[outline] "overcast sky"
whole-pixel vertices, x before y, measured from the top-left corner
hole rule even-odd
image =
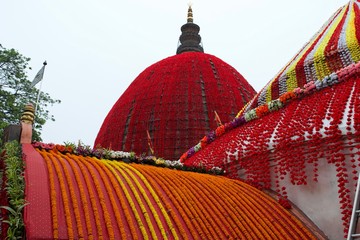
[[[1,5],[0,23],[1,21],[0,42],[5,48],[14,48],[24,55],[31,58],[30,65],[33,69],[28,72],[29,80],[33,79],[45,59],[48,63],[45,72],[42,90],[49,93],[54,99],[59,99],[63,102],[50,108],[51,113],[55,115],[56,121],[46,123],[42,135],[44,142],[51,143],[75,142],[79,140],[92,146],[102,122],[113,105],[133,80],[147,67],[165,58],[175,54],[180,34],[180,27],[186,23],[188,1],[144,0],[49,0],[38,1],[4,0]],[[335,11],[348,2],[347,0],[246,0],[224,0],[220,1],[204,0],[192,0],[194,22],[199,25],[205,52],[216,56],[236,68],[258,92],[296,53],[321,27],[332,15]]]

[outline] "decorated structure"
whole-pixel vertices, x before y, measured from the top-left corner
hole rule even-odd
[[[356,182],[360,168],[360,89],[359,85],[360,71],[360,27],[359,2],[353,0],[336,12],[324,26],[266,86],[243,108],[243,104],[254,91],[232,67],[213,56],[203,53],[198,26],[192,23],[192,10],[188,11],[188,23],[183,26],[178,53],[151,66],[139,75],[114,106],[105,120],[94,143],[107,148],[91,148],[73,144],[63,145],[31,143],[29,127],[32,123],[23,122],[21,153],[6,146],[0,157],[0,205],[11,206],[0,212],[8,220],[0,225],[1,236],[25,234],[27,239],[241,239],[343,239],[347,234]],[[149,157],[140,157],[126,152],[109,150],[146,151],[150,147],[158,157],[167,157],[172,161]],[[198,133],[206,135],[180,157],[180,161],[173,161],[181,150],[194,139]],[[200,122],[215,130],[203,133],[206,129],[199,130]],[[241,100],[236,110],[231,100],[239,96]],[[237,116],[229,121],[225,117],[236,112]],[[219,96],[222,102],[211,102]],[[215,176],[222,173],[226,176]]]
[[[199,33],[200,27],[193,23],[192,10],[189,6],[187,23],[180,28],[182,32],[176,55],[164,59],[152,65],[143,71],[131,84],[114,105],[105,119],[95,141],[94,146],[109,147],[115,150],[128,151],[133,151],[138,154],[154,152],[156,156],[171,160],[177,160],[186,149],[195,144],[199,138],[218,125],[215,119],[216,113],[222,121],[228,122],[235,117],[238,111],[255,95],[255,91],[238,71],[220,59],[212,55],[204,53]]]
[[[283,201],[289,199],[299,207],[332,239],[340,239],[347,234],[350,218],[355,187],[359,175],[360,125],[360,88],[359,84],[360,74],[360,14],[358,1],[351,1],[346,5],[338,10],[323,27],[267,85],[262,89],[238,115],[235,119],[211,132],[182,156],[182,161],[189,166],[221,167],[226,171],[226,175],[233,178],[240,178],[264,188],[275,190]]]
[[[315,239],[317,233],[312,233],[308,227],[271,197],[248,184],[219,176],[181,171],[135,163],[131,164],[120,161],[115,161],[74,154],[73,149],[60,146],[39,145],[35,148],[30,144],[22,146],[26,166],[25,181],[37,186],[26,188],[26,198],[31,204],[25,208],[24,217],[27,239],[170,239],[227,239],[231,238],[248,239],[272,239],[276,238],[289,239]]]
[[[28,105],[22,118],[20,144],[16,142],[8,142],[0,154],[0,203],[4,211],[0,211],[0,217],[5,220],[0,223],[0,239],[139,239],[277,239],[325,239],[321,231],[296,209],[290,212],[271,196],[244,182],[214,175],[178,170],[185,170],[180,162],[151,158],[136,158],[133,154],[105,149],[95,149],[75,144],[61,145],[38,143],[31,143],[31,127],[34,119],[33,108]],[[216,167],[211,173],[217,173]]]

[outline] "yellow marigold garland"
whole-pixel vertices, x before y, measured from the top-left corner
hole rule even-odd
[[[90,173],[92,180],[87,174],[83,174],[90,196],[94,195],[92,181],[99,195],[104,193],[98,179],[99,175],[107,192],[115,192],[118,197],[125,195],[137,220],[144,238],[148,239],[147,231],[132,201],[136,200],[144,215],[150,210],[163,239],[168,237],[163,224],[167,224],[173,235],[174,239],[178,239],[178,230],[183,238],[188,236],[177,214],[167,213],[164,206],[170,206],[169,199],[176,208],[193,237],[197,236],[204,239],[209,239],[216,236],[221,232],[227,237],[237,237],[241,234],[247,239],[262,237],[266,239],[273,239],[277,237],[299,239],[312,239],[308,229],[302,225],[300,221],[284,211],[274,200],[255,189],[237,181],[225,181],[222,177],[212,178],[207,175],[190,173],[185,175],[181,172],[147,166],[135,165],[129,165],[124,163],[105,161],[100,161],[94,158],[86,158],[73,155],[52,154],[41,150],[47,165],[49,175],[54,238],[58,238],[56,199],[56,193],[54,169],[60,184],[60,189],[64,204],[66,222],[70,239],[75,237],[69,203],[73,206],[77,225],[79,225],[79,207],[73,185],[76,181],[81,194],[83,187],[79,172]],[[158,237],[153,225],[153,220],[145,216],[152,238]],[[108,231],[113,230],[110,217],[106,221],[106,212],[104,211],[105,221]],[[108,194],[115,213],[117,204],[113,197]],[[104,196],[98,196],[102,207],[106,205]],[[116,217],[120,230],[122,218],[118,212]],[[221,229],[219,221],[233,230]],[[90,220],[85,220],[87,228],[91,228]],[[155,192],[165,192],[167,199]],[[70,169],[74,172],[75,182],[70,174]],[[266,204],[265,208],[258,209],[259,204]],[[94,206],[98,203],[90,197],[91,202]],[[128,223],[132,217],[125,213]],[[203,191],[207,197],[203,198],[203,194],[199,194],[199,190]],[[80,196],[84,205],[88,200]],[[101,224],[97,221],[96,226],[101,230]],[[126,235],[123,230],[121,235],[123,239]],[[288,96],[284,97],[283,101],[288,101]],[[133,193],[133,197],[128,193],[129,189]],[[83,237],[79,228],[79,238]],[[221,213],[229,214],[225,218]],[[110,239],[114,237],[110,232],[109,234]],[[76,159],[77,165],[71,160]],[[176,223],[177,229],[171,224]],[[285,222],[281,226],[278,222]],[[63,185],[68,181],[68,186]],[[236,230],[236,235],[231,234]],[[128,186],[124,186],[124,180]],[[69,200],[69,194],[73,200]],[[155,201],[157,209],[153,205]],[[131,230],[133,235],[136,231]],[[161,220],[160,216],[166,220]],[[99,238],[103,238],[102,233]]]
[[[241,229],[240,222],[236,220],[238,220],[237,216],[233,214],[233,211],[229,211],[226,205],[228,203],[222,199],[219,202],[219,196],[223,196],[222,191],[220,191],[221,187],[217,187],[216,185],[209,181],[196,181],[192,178],[189,178],[187,182],[192,186],[195,192],[204,192],[206,196],[204,200],[211,208],[215,215],[214,219],[218,218],[219,222],[231,227],[232,232],[227,229],[222,229],[222,230],[226,236],[242,236],[243,238],[247,237],[239,230]],[[228,215],[228,217],[225,216]]]
[[[169,189],[163,184],[158,184],[161,182],[158,178],[158,174],[148,169],[152,169],[152,167],[140,165],[134,165],[133,167],[139,170],[143,174],[147,177],[147,179],[150,183],[156,190],[159,193],[163,192],[166,194],[159,194],[159,196],[162,201],[166,206],[167,209],[172,210],[169,213],[179,230],[183,239],[187,239],[191,237],[193,235],[188,235],[184,228],[184,226],[186,223],[186,217],[179,218],[174,211],[179,211],[180,216],[186,216],[186,215],[176,199],[173,199],[173,197],[171,194]],[[188,233],[191,233],[191,230],[195,231],[192,225],[191,224],[189,225],[185,225],[190,228]],[[181,220],[183,220],[183,224],[182,222]]]
[[[116,168],[121,175],[123,177],[130,188],[142,212],[145,219],[150,232],[152,237],[155,239],[159,238],[158,237],[154,228],[154,227],[158,227],[152,224],[148,211],[145,206],[145,204],[141,198],[137,189],[134,185],[131,180],[125,172],[125,170],[119,166],[121,166],[121,164],[115,164],[114,162],[110,162],[111,165]],[[141,187],[139,190],[140,192],[144,190]]]
[[[174,238],[175,239],[179,239],[178,235],[175,229],[169,216],[164,208],[164,207],[161,201],[158,196],[155,192],[150,184],[147,180],[137,169],[132,167],[131,165],[127,165],[126,168],[122,167],[129,173],[131,168],[131,173],[134,180],[135,182],[134,174],[141,179],[145,186],[149,191],[151,195],[154,199],[161,212],[163,217],[164,217],[169,228]],[[158,215],[156,211],[152,206],[151,202],[148,202],[148,203],[152,210],[154,215]],[[160,219],[156,218],[157,222],[160,225],[158,226],[162,225]],[[136,182],[136,183],[140,189],[143,186],[140,186],[139,182]],[[163,237],[166,237],[166,233],[163,229]]]
[[[114,177],[113,173],[108,169],[104,163],[104,161],[100,161],[96,159],[92,158],[88,158],[87,160],[93,162],[95,165],[99,173],[103,170],[108,177],[111,183],[111,186],[108,181],[103,174],[100,174],[103,181],[106,189],[109,194],[108,195],[110,199],[110,201],[113,207],[113,212],[114,212],[118,227],[119,230],[123,239],[126,239],[126,234],[124,230],[123,225],[124,224],[121,217],[119,209],[118,210],[117,205],[113,195],[109,193],[111,193],[113,188],[114,188],[114,184],[117,184],[113,177]]]
[[[124,211],[124,213],[127,223],[130,229],[131,234],[134,238],[138,237],[137,231],[135,227],[137,222],[136,216],[132,217],[130,211],[131,211],[126,204],[126,202],[128,202],[130,207],[131,205],[127,197],[126,198],[126,193],[122,192],[122,189],[118,180],[117,172],[110,166],[108,162],[104,162],[105,167],[107,168],[110,173],[108,175],[111,173],[113,177],[110,178],[111,183],[116,195],[118,198],[122,209],[120,210]],[[124,239],[128,238],[124,235]],[[124,232],[120,234],[123,236]],[[123,230],[121,227],[121,231]]]
[[[125,194],[126,198],[129,203],[132,210],[136,219],[138,225],[142,234],[144,239],[149,239],[146,229],[143,222],[142,221],[134,203],[134,202],[125,185],[120,177],[121,175],[116,171],[118,171],[117,167],[110,164],[110,162],[105,162],[106,165],[109,169],[114,175],[121,187],[121,188]]]
[[[195,219],[192,214],[188,206],[183,204],[184,202],[177,191],[173,190],[177,188],[172,182],[172,181],[166,178],[163,173],[166,169],[158,169],[157,174],[153,174],[153,172],[147,167],[138,166],[136,167],[141,167],[143,172],[146,173],[146,172],[151,175],[150,176],[149,180],[153,179],[157,182],[158,182],[162,183],[161,187],[165,191],[167,196],[170,197],[171,200],[174,204],[177,210],[178,210],[186,224],[186,227],[188,227],[193,238],[205,238],[204,234],[200,227],[199,223],[196,221],[192,221],[192,219]]]

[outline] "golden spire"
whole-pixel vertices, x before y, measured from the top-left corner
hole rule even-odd
[[[34,120],[34,113],[35,109],[34,111],[34,106],[30,103],[28,104],[24,107],[24,111],[21,117],[21,122],[27,123],[29,124],[33,124]]]
[[[179,40],[178,48],[176,53],[179,54],[185,52],[204,52],[204,50],[201,43],[201,37],[199,34],[200,28],[197,24],[193,23],[193,16],[192,5],[190,2],[188,5],[187,23],[182,26],[181,29],[181,34]]]
[[[192,7],[191,9],[192,4],[191,3],[187,4],[189,5],[187,18],[187,22],[189,23],[193,23],[193,18]]]

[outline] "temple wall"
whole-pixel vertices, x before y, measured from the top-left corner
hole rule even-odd
[[[285,186],[286,188],[288,199],[293,203],[311,220],[331,239],[344,239],[344,230],[341,209],[341,205],[338,191],[339,191],[336,166],[332,164],[328,164],[326,158],[321,158],[318,162],[319,166],[318,177],[318,182],[316,182],[311,179],[307,179],[307,185],[293,185],[289,179],[289,175],[287,175],[285,179],[280,182],[281,186]],[[353,174],[351,173],[354,169],[350,166],[346,166],[350,176],[347,186],[350,191],[351,203],[353,203],[356,187],[356,180],[352,179]],[[306,172],[306,176],[313,176],[314,174],[312,168],[307,167]],[[275,177],[272,175],[272,186],[275,186]]]

